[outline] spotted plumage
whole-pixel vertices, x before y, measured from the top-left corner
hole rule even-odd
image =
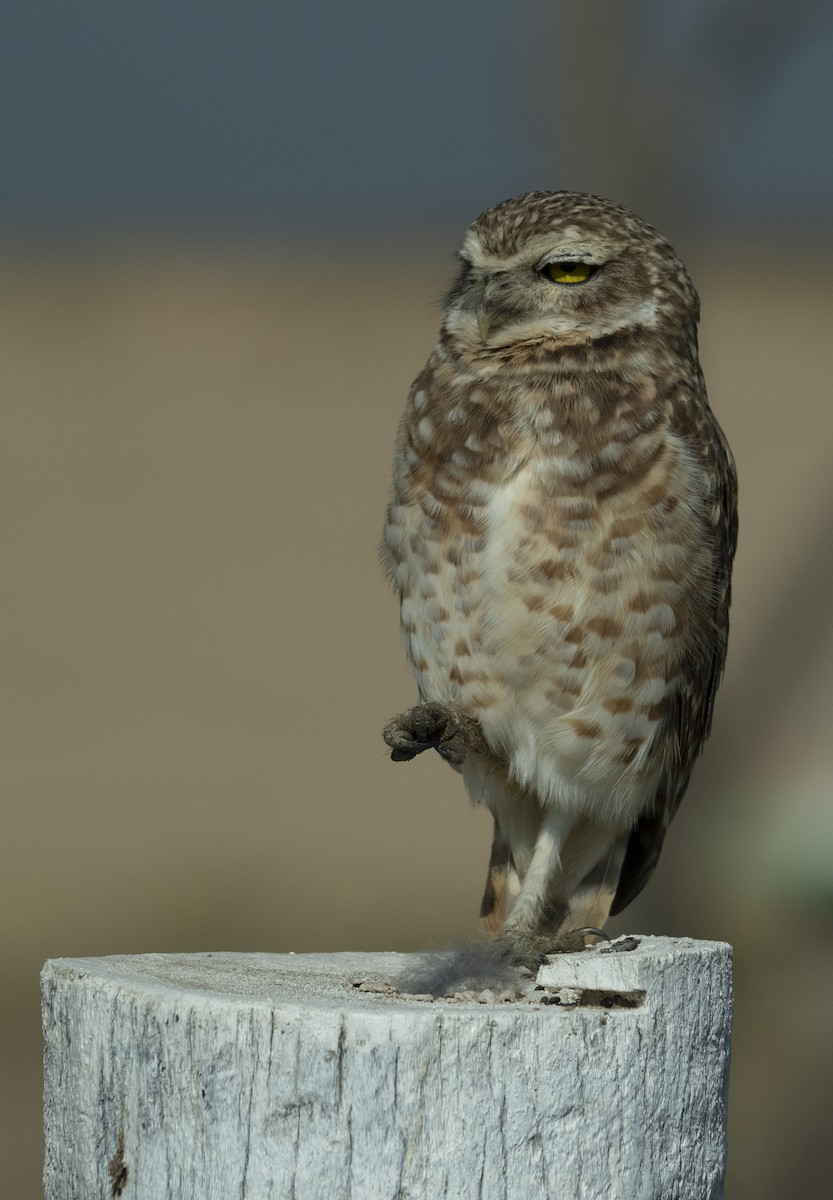
[[[736,536],[735,476],[731,455],[708,405],[697,353],[698,299],[684,267],[662,235],[626,209],[597,197],[563,192],[532,192],[491,208],[471,225],[460,252],[460,273],[448,296],[439,342],[411,390],[396,442],[392,492],[384,534],[385,558],[400,598],[402,631],[418,684],[420,704],[390,723],[384,735],[399,759],[434,745],[461,771],[471,798],[491,808],[496,828],[481,917],[488,931],[537,949],[579,926],[598,926],[632,899],[649,877],[710,725],[726,649],[731,564]]]

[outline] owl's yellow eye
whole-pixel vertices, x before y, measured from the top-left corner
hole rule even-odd
[[[544,273],[554,282],[561,284],[571,284],[584,282],[595,272],[596,268],[593,264],[573,261],[559,261],[548,263],[544,268]]]

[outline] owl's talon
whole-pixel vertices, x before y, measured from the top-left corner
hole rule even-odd
[[[457,765],[463,762],[469,750],[485,750],[485,745],[479,724],[475,719],[460,713],[451,705],[436,701],[430,701],[419,704],[388,722],[383,731],[383,738],[391,749],[391,761],[409,761],[426,750],[434,749],[449,763]]]
[[[409,739],[404,735],[394,741],[389,741],[388,744],[392,746],[391,755],[392,761],[409,761],[427,748],[427,746]]]
[[[459,732],[447,741],[440,744],[436,748],[441,757],[451,764],[459,765],[465,760],[466,754],[466,748],[464,740]]]
[[[610,940],[603,931],[594,927],[584,927],[577,929],[566,929],[538,931],[528,930],[523,931],[506,928],[496,937],[496,944],[505,947],[508,957],[534,973],[550,956],[579,952],[586,949],[585,937],[591,935]]]

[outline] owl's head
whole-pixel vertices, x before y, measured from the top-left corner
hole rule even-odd
[[[443,335],[471,360],[485,362],[510,348],[583,346],[617,334],[655,329],[667,336],[669,332],[692,328],[698,317],[698,298],[685,269],[668,242],[659,233],[629,210],[596,196],[566,192],[530,192],[502,203],[481,214],[469,229],[459,253],[461,271],[447,298]]]

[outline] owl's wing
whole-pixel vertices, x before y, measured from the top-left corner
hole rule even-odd
[[[706,405],[700,412],[701,419],[693,429],[688,419],[688,408],[683,404],[683,411],[677,413],[679,431],[690,438],[702,458],[709,486],[711,528],[706,533],[715,545],[714,601],[710,617],[710,653],[704,654],[701,646],[692,645],[684,670],[685,685],[677,694],[668,716],[671,752],[658,788],[654,805],[638,822],[630,836],[611,912],[613,916],[629,905],[647,883],[657,864],[666,832],[686,789],[696,760],[710,731],[716,693],[725,662],[731,589],[731,568],[737,540],[737,480],[734,462],[722,431]]]

